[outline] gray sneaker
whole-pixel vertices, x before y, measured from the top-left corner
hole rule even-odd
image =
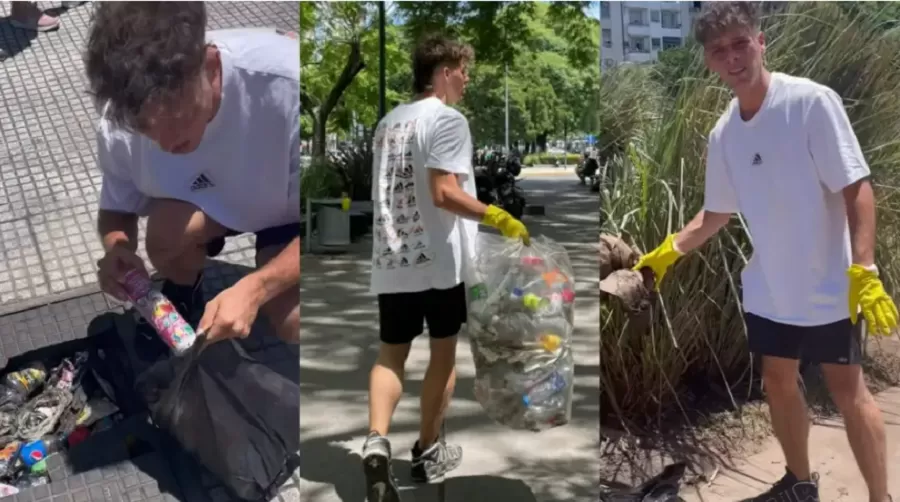
[[[819,478],[817,473],[812,473],[810,480],[800,480],[792,473],[787,468],[784,477],[775,483],[770,490],[760,495],[749,499],[745,499],[740,502],[819,502],[818,487]]]
[[[412,451],[413,455],[411,469],[411,476],[414,481],[420,483],[437,483],[442,481],[447,473],[460,466],[462,458],[462,450],[460,446],[447,444],[443,439],[439,439],[425,451],[418,453],[418,441]]]
[[[400,502],[399,490],[394,479],[391,466],[391,447],[388,439],[376,433],[371,433],[367,438],[363,447],[362,460],[366,481],[367,502]]]

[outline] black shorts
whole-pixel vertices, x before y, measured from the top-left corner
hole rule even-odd
[[[796,326],[779,323],[747,312],[745,316],[750,351],[761,355],[800,360],[814,364],[830,364],[851,365],[860,364],[862,360],[862,347],[861,342],[862,328],[862,320],[855,325],[848,319],[825,325],[815,326]]]
[[[467,314],[465,285],[462,283],[450,289],[433,289],[412,293],[395,293],[378,295],[378,300],[381,342],[388,344],[409,344],[422,333],[426,322],[430,337],[438,339],[447,338],[457,335],[466,321]]]
[[[257,253],[261,250],[269,247],[278,246],[282,247],[286,245],[296,238],[300,236],[300,223],[294,223],[270,228],[255,232],[256,240],[255,248]],[[224,238],[238,236],[246,233],[233,230],[228,230],[224,237],[210,241],[207,245],[207,255],[210,257],[216,257],[222,250],[226,239]]]

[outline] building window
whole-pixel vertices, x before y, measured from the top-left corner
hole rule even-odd
[[[600,1],[601,13],[601,19],[610,19],[610,5],[608,1],[602,1],[601,3]]]
[[[610,29],[602,29],[602,41],[603,47],[609,48],[612,47],[612,35]]]
[[[650,53],[649,44],[649,37],[639,37],[632,36],[630,39],[630,52],[645,53]]]
[[[651,12],[651,22],[655,23],[659,23],[660,21],[660,11],[654,10],[652,11]]]
[[[682,45],[682,39],[679,37],[662,37],[662,46],[663,50],[681,47]]]
[[[633,8],[628,9],[629,23],[630,25],[639,26],[645,26],[649,23],[647,23],[646,15],[647,9]]]
[[[661,22],[662,28],[671,29],[680,29],[681,25],[678,13],[677,11],[671,11],[665,10],[662,11]]]
[[[660,38],[652,38],[652,49],[654,50],[658,50],[660,47]]]

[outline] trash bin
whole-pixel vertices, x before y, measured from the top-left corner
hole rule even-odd
[[[351,243],[350,220],[350,213],[334,206],[322,205],[318,210],[317,218],[318,242],[319,246],[347,246]]]

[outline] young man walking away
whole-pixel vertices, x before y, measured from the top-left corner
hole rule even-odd
[[[709,135],[704,208],[688,225],[642,259],[636,268],[650,267],[660,282],[669,266],[683,254],[703,244],[729,221],[731,215],[740,211],[748,222],[754,245],[753,256],[743,273],[743,300],[750,350],[763,356],[763,380],[774,430],[786,457],[786,474],[768,491],[750,501],[818,502],[818,476],[811,472],[808,454],[809,417],[798,382],[799,358],[821,364],[828,388],[845,421],[849,442],[869,489],[869,502],[888,502],[885,432],[880,410],[865,384],[860,364],[862,358],[859,310],[863,313],[869,331],[886,335],[897,326],[897,310],[882,286],[874,260],[875,236],[875,205],[868,167],[839,96],[831,89],[804,78],[769,72],[764,65],[765,40],[753,2],[717,2],[707,4],[695,24],[696,38],[703,45],[706,64],[737,95]]]
[[[454,388],[457,335],[466,320],[466,294],[462,275],[466,262],[471,259],[479,221],[500,230],[506,237],[529,240],[524,225],[496,206],[486,206],[477,200],[472,165],[472,142],[466,117],[449,106],[461,100],[468,78],[468,66],[475,56],[470,46],[436,35],[420,42],[413,53],[414,101],[399,106],[382,119],[375,132],[373,171],[374,229],[371,281],[371,291],[378,295],[381,345],[378,358],[370,374],[369,403],[369,435],[363,447],[363,461],[367,482],[369,502],[399,502],[399,494],[390,469],[391,447],[386,437],[393,413],[401,396],[405,364],[412,342],[428,325],[431,354],[422,389],[420,436],[412,450],[412,478],[418,482],[436,482],[461,463],[461,447],[448,444],[438,434]]]
[[[146,268],[137,254],[139,217],[147,217],[145,242],[148,258],[165,280],[161,289],[188,321],[206,333],[208,341],[247,336],[258,314],[267,316],[279,337],[296,344],[299,331],[300,216],[299,207],[299,46],[297,40],[272,32],[253,30],[206,31],[206,11],[203,2],[103,2],[96,7],[87,43],[85,65],[90,90],[103,111],[98,130],[98,164],[103,176],[97,226],[106,253],[98,264],[98,281],[105,292],[124,300],[121,282],[127,270]],[[256,269],[208,302],[201,296],[202,271],[207,257],[219,254],[227,237],[246,232],[256,233]],[[138,325],[137,351],[144,359],[155,360],[168,352],[149,324]]]

